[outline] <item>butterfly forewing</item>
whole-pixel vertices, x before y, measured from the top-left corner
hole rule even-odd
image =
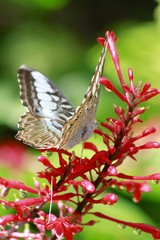
[[[64,126],[61,140],[60,145],[60,147],[65,148],[70,148],[81,141],[84,141],[88,139],[93,133],[97,125],[95,118],[99,96],[100,86],[99,79],[102,75],[104,66],[107,47],[107,42],[105,42],[102,51],[100,58],[95,70],[95,73],[92,78],[89,86],[83,100],[81,104],[76,110],[73,116],[70,117]]]
[[[62,118],[64,117],[63,113],[67,115],[67,118],[73,114],[75,110],[71,104],[66,98],[63,94],[49,79],[39,72],[33,69],[34,68],[27,67],[23,64],[19,69],[18,73],[18,77],[20,88],[20,95],[24,106],[31,112],[37,115],[53,118],[59,118],[61,113],[62,114]]]
[[[87,140],[93,133],[93,132],[96,127],[96,122],[95,118],[99,95],[99,87],[100,89],[99,79],[102,75],[107,47],[107,42],[105,42],[100,58],[93,77],[87,91],[81,104],[75,111],[73,107],[58,88],[41,73],[29,67],[21,66],[18,72],[18,77],[19,81],[21,98],[23,105],[27,108],[28,112],[23,115],[20,120],[18,125],[21,130],[15,137],[23,142],[36,148],[49,149],[54,147],[59,148],[65,148],[67,149],[72,147],[79,142]]]

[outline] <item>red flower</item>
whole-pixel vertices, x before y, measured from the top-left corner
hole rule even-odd
[[[23,167],[24,163],[26,160],[28,154],[27,153],[27,148],[25,146],[18,142],[13,140],[8,140],[2,141],[1,139],[0,146],[0,161],[4,163],[2,164],[6,164],[10,166],[10,167],[17,168],[21,169]]]
[[[41,232],[45,232],[45,230],[51,230],[52,232],[52,236],[55,236],[57,240],[58,239],[64,239],[64,237],[68,240],[72,240],[74,235],[74,234],[78,233],[82,231],[82,228],[77,225],[71,223],[69,222],[73,219],[72,218],[66,217],[60,217],[58,218],[54,215],[53,214],[47,215],[43,212],[41,211],[37,214],[39,214],[40,218],[36,218],[34,221],[37,227]]]
[[[106,32],[108,48],[120,81],[121,88],[119,91],[110,79],[102,77],[99,82],[104,85],[106,89],[112,91],[126,106],[126,108],[114,106],[114,110],[116,114],[116,118],[107,117],[105,121],[101,123],[103,130],[95,130],[96,134],[100,135],[105,147],[101,150],[94,143],[84,143],[84,149],[90,149],[92,153],[91,158],[83,157],[79,157],[73,152],[62,149],[50,149],[54,154],[51,160],[43,155],[37,159],[43,164],[44,170],[38,173],[38,177],[45,180],[46,184],[41,185],[38,179],[34,179],[35,188],[32,188],[20,182],[0,178],[1,192],[1,198],[0,202],[4,207],[8,207],[14,209],[14,213],[0,217],[0,223],[1,227],[0,236],[1,238],[9,235],[14,238],[19,239],[17,238],[48,239],[45,232],[50,230],[51,238],[72,240],[75,234],[82,231],[82,226],[93,226],[96,222],[92,219],[83,224],[83,216],[88,214],[93,217],[98,217],[138,229],[150,234],[156,239],[160,239],[160,230],[147,224],[141,223],[134,223],[109,216],[102,213],[92,211],[95,204],[103,204],[107,207],[114,205],[118,200],[118,194],[111,193],[110,188],[114,186],[119,190],[124,190],[131,195],[134,202],[140,202],[143,193],[151,191],[149,184],[149,180],[160,181],[160,173],[151,174],[147,176],[132,176],[119,172],[118,167],[129,157],[135,161],[137,152],[152,148],[160,148],[160,143],[156,141],[145,141],[145,139],[156,131],[154,127],[149,127],[137,134],[132,130],[136,123],[142,123],[141,116],[148,108],[138,105],[159,94],[159,90],[151,87],[150,82],[143,85],[135,86],[133,72],[130,68],[128,71],[129,85],[125,81],[121,71],[119,57],[116,48],[116,38],[113,32]],[[9,198],[10,188],[27,194],[23,195],[24,199],[9,200],[5,200],[5,197]],[[25,229],[20,232],[19,229],[24,223],[31,223],[35,225],[38,233],[31,233],[29,229],[26,234]],[[18,157],[22,157],[24,152],[15,147],[16,154],[8,155],[17,161]],[[0,150],[3,153],[9,150],[8,145],[1,145]],[[103,45],[105,40],[104,38],[99,38],[99,42]],[[45,213],[47,204],[50,205],[49,210]],[[5,228],[11,221],[13,226]],[[136,142],[143,139],[143,143],[139,144]],[[54,213],[55,205],[57,211]]]

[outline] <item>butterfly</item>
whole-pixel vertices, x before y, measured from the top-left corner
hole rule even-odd
[[[59,88],[40,72],[30,67],[23,65],[18,69],[18,78],[20,89],[20,95],[23,105],[27,108],[27,112],[23,115],[21,117],[18,123],[19,130],[16,136],[16,139],[21,140],[26,144],[38,149],[42,149],[61,148],[68,149],[82,141],[86,141],[93,133],[97,125],[95,118],[99,96],[100,87],[99,78],[102,76],[107,48],[107,40],[104,44],[95,72],[81,104],[75,109]]]

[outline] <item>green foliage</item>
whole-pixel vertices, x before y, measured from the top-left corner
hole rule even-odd
[[[80,9],[80,13],[77,17],[79,25],[75,24],[74,8],[67,12],[64,11],[65,7],[69,7],[72,2],[68,0],[35,0],[29,1],[15,0],[2,0],[0,4],[0,34],[1,32],[0,47],[1,56],[0,63],[0,125],[4,124],[15,130],[19,117],[24,111],[19,99],[18,85],[16,77],[17,68],[23,63],[36,68],[55,81],[58,86],[62,89],[67,97],[70,98],[75,106],[79,104],[86,90],[95,68],[101,48],[92,37],[92,43],[88,43],[87,37],[92,34],[87,29],[93,29],[95,38],[102,34],[107,27],[114,30],[121,40],[117,44],[120,55],[122,69],[125,76],[127,76],[127,70],[129,66],[136,72],[135,79],[137,83],[141,80],[144,82],[151,81],[153,86],[160,88],[160,70],[159,66],[160,46],[159,41],[160,37],[159,24],[159,8],[157,8],[156,15],[157,23],[153,21],[138,22],[125,19],[120,22],[117,20],[115,12],[113,12],[114,26],[107,18],[107,8],[111,8],[106,0],[107,7],[102,7],[104,11],[98,12],[99,6],[99,1],[95,13],[90,5],[90,12],[85,13]],[[118,235],[115,231],[115,224],[106,224],[106,220],[103,225],[100,223],[91,228],[87,228],[77,239],[96,239],[124,239],[135,239],[136,237],[129,238],[132,234],[130,229],[128,234],[125,229],[121,231],[117,229]],[[113,94],[104,95],[102,89],[97,117],[98,121],[104,120],[107,111],[110,115],[114,115],[111,109],[110,100]],[[154,217],[148,216],[144,211],[140,211],[136,205],[132,203],[132,214],[136,216],[134,220],[146,222],[147,216],[150,223],[154,222]],[[146,114],[147,118],[157,115],[157,123],[159,120],[159,102],[156,98],[150,102],[151,107]],[[149,171],[151,166],[145,162],[147,156],[142,155],[144,159],[138,169],[129,161],[126,165],[127,169],[135,167],[135,174],[139,174],[143,170]],[[105,76],[117,82],[117,75],[112,71],[113,67],[108,56],[104,73]],[[101,28],[97,28],[96,22],[92,21],[92,27],[87,27],[91,21],[92,16],[94,20],[97,14],[103,15],[101,24]],[[115,216],[118,210],[124,219],[128,217],[124,207],[120,207],[114,211],[112,206],[111,210]],[[158,158],[157,154],[152,153],[149,157],[153,166],[154,162],[153,173],[157,166]],[[159,201],[158,193],[152,197],[148,197],[146,201],[151,202],[153,210],[154,203]],[[122,206],[130,204],[130,200],[125,200],[121,199]],[[86,25],[81,25],[81,18],[85,17]],[[31,181],[31,175],[26,173],[24,177]],[[115,97],[114,104],[121,105]],[[67,23],[67,18],[72,18],[72,22]],[[33,169],[32,160],[28,164]],[[0,132],[2,138],[6,137]],[[3,168],[1,172],[7,171]],[[105,209],[100,210],[105,211]]]
[[[65,6],[66,6],[69,1],[70,0],[44,0],[46,1],[40,0],[24,1],[16,0],[17,3],[25,7],[37,8],[35,9],[40,10],[38,9],[47,10],[56,10],[60,9]]]

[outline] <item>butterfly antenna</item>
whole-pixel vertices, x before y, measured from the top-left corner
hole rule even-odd
[[[51,183],[50,196],[50,201],[49,210],[49,214],[47,215],[49,215],[48,219],[48,223],[50,223],[51,219],[51,214],[53,202],[52,198],[53,192],[53,177],[51,177]]]
[[[84,150],[84,142],[82,142],[82,146],[80,158],[80,163],[82,163],[83,154]]]

